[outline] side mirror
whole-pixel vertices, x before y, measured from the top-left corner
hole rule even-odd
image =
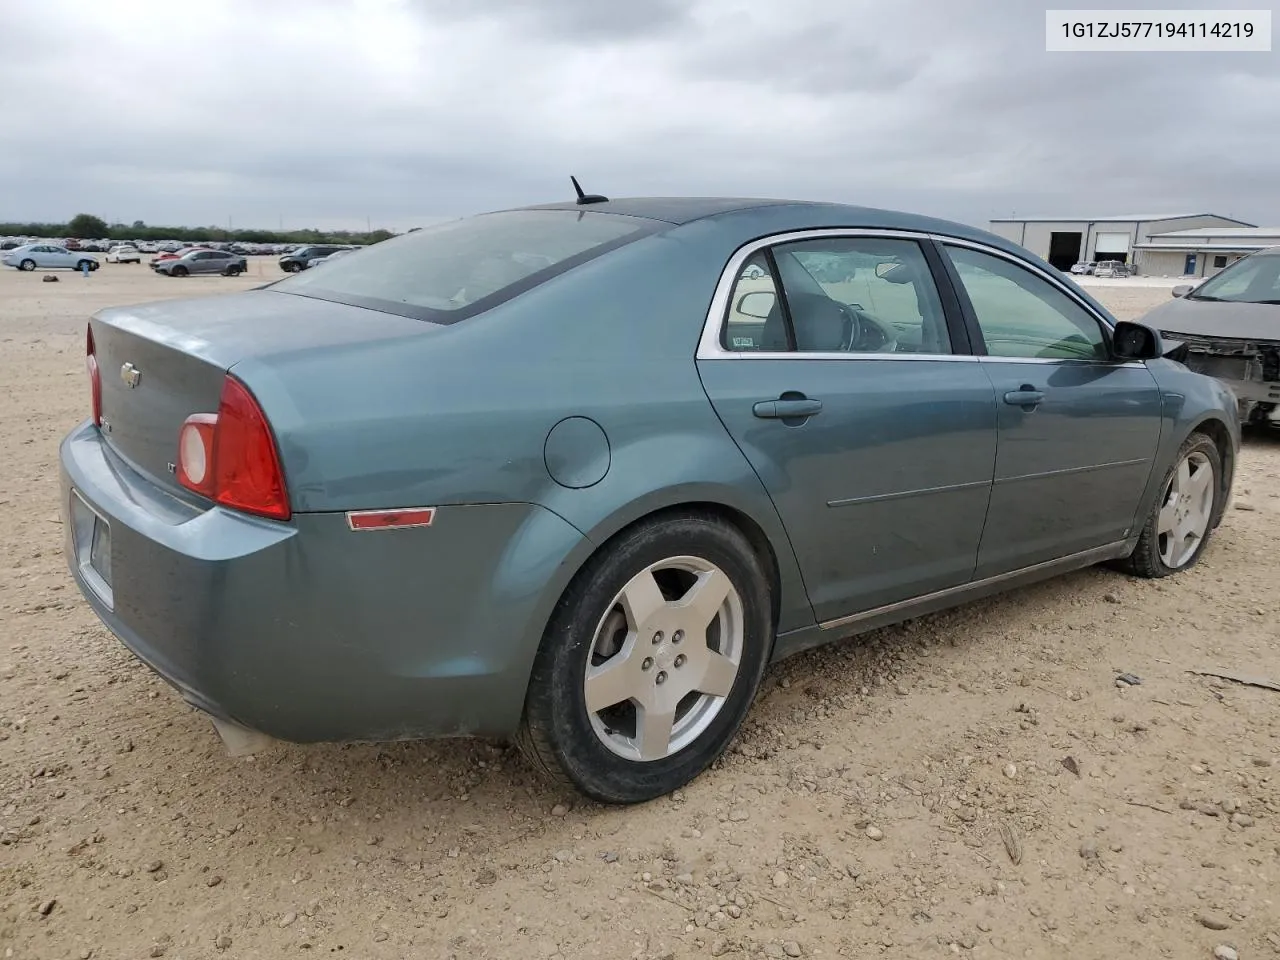
[[[890,260],[878,262],[874,270],[876,277],[894,283],[907,283],[913,279],[913,273],[909,265],[903,262]]]
[[[739,298],[734,310],[741,315],[752,317],[758,319],[766,319],[772,310],[776,301],[776,294],[771,291],[750,291],[745,293]]]
[[[1164,351],[1159,333],[1146,325],[1129,321],[1119,321],[1115,327],[1113,339],[1113,352],[1117,359],[1124,361],[1142,361],[1161,357]]]
[[[1172,296],[1176,298],[1183,298],[1193,291],[1194,286],[1190,284],[1179,284],[1172,288]]]

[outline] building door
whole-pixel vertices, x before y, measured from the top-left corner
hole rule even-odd
[[[1131,238],[1129,232],[1099,232],[1096,236],[1093,259],[1100,261],[1108,260],[1126,262],[1128,258]]]
[[[1055,232],[1050,233],[1050,241],[1049,252],[1046,258],[1051,265],[1060,270],[1067,271],[1072,265],[1084,258],[1084,251],[1082,247],[1082,234],[1078,232]]]
[[[1184,271],[1184,275],[1196,275],[1197,255],[1194,253],[1190,253],[1185,255]]]

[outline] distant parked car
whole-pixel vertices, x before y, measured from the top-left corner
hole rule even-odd
[[[179,256],[153,262],[152,269],[158,273],[174,277],[202,274],[220,274],[226,276],[236,276],[248,270],[246,258],[225,251],[207,250],[193,250]]]
[[[279,264],[282,270],[287,273],[296,273],[306,269],[312,260],[328,256],[340,250],[346,250],[353,249],[349,246],[339,245],[311,245],[301,247],[279,258]]]
[[[1070,268],[1069,272],[1074,275],[1093,275],[1097,266],[1097,261],[1082,261],[1075,264]]]
[[[1124,277],[1130,275],[1127,267],[1123,262],[1115,261],[1103,261],[1098,263],[1092,274],[1096,277]]]
[[[175,251],[166,251],[158,253],[149,260],[149,265],[153,267],[158,263],[168,260],[175,259],[193,250],[201,250],[206,248],[180,248]]]
[[[1173,299],[1155,308],[1144,316],[1141,322],[1159,330],[1163,338],[1183,345],[1174,356],[1194,371],[1215,377],[1229,388],[1237,399],[1239,416],[1243,422],[1280,424],[1280,247],[1265,249],[1237,261],[1200,285],[1180,284],[1172,288]]]
[[[100,264],[96,258],[88,254],[69,250],[65,247],[52,244],[27,244],[5,252],[1,262],[9,266],[25,271],[60,268],[80,270],[86,262],[91,270],[97,270]]]
[[[308,263],[307,268],[311,269],[339,258],[354,252],[357,248],[339,249],[331,254],[313,259]]]
[[[112,247],[105,257],[106,262],[111,263],[141,263],[141,254],[137,249],[131,246],[122,245]]]

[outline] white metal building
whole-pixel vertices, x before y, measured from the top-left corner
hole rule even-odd
[[[997,218],[990,221],[990,231],[1019,244],[1063,271],[1079,261],[1112,260],[1133,263],[1135,251],[1156,234],[1219,227],[1239,228],[1255,226],[1232,218],[1209,213],[1172,213],[1092,217],[1041,217]]]
[[[1150,234],[1147,239],[1134,245],[1140,272],[1148,275],[1178,277],[1209,277],[1244,256],[1262,249],[1280,246],[1280,227],[1207,227]]]

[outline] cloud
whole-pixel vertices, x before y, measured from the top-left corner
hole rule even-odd
[[[372,222],[400,229],[431,218],[567,197],[571,172],[590,190],[613,195],[713,194],[827,199],[894,207],[982,223],[991,216],[1034,212],[1194,208],[1280,223],[1273,159],[1280,151],[1280,54],[1065,54],[1044,52],[1044,9],[1018,0],[845,1],[665,0],[626,4],[588,0],[271,0],[220,0],[193,17],[170,17],[168,4],[128,0],[102,4],[47,0],[7,6],[0,38],[0,182],[21,187],[0,194],[0,219],[61,219],[83,210],[126,221],[350,226]]]

